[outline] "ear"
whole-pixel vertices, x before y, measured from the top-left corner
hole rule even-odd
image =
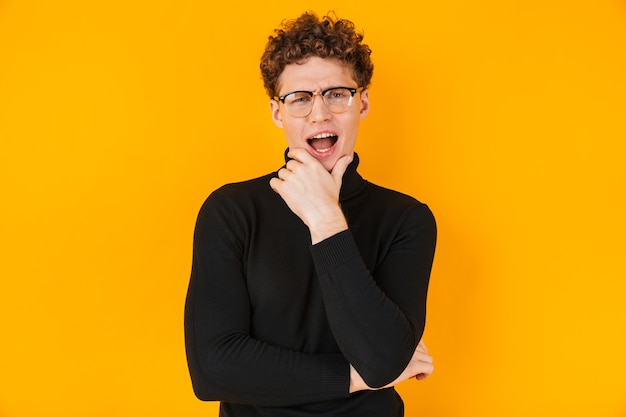
[[[275,125],[279,128],[283,128],[282,114],[281,113],[278,101],[272,99],[271,101],[270,99],[270,108],[272,119]]]
[[[366,89],[362,91],[361,91],[359,95],[360,97],[360,118],[361,120],[365,118],[369,111],[369,91],[370,90]]]

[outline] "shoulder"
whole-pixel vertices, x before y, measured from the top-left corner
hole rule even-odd
[[[369,182],[364,191],[366,198],[353,208],[360,212],[359,217],[365,217],[369,219],[375,219],[382,227],[397,231],[402,230],[408,230],[419,231],[424,234],[434,236],[436,235],[437,226],[435,217],[429,206],[424,202],[408,194]]]
[[[366,190],[369,195],[369,198],[379,202],[379,206],[387,207],[390,209],[405,211],[415,211],[419,213],[428,213],[433,214],[427,204],[408,194],[372,183],[368,181]]]
[[[235,201],[248,199],[258,197],[272,191],[269,185],[269,181],[275,174],[272,173],[256,178],[238,182],[229,183],[222,186],[213,191],[207,198],[206,201],[219,200],[223,201],[228,200]]]
[[[203,203],[200,209],[199,215],[204,216],[209,213],[222,212],[226,212],[233,214],[237,212],[251,210],[260,201],[272,198],[274,193],[269,184],[270,179],[276,174],[272,173],[256,178],[238,182],[229,183],[222,186],[210,193]]]

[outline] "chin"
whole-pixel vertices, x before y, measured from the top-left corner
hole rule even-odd
[[[331,172],[335,166],[338,159],[336,158],[331,159],[333,160],[320,160],[318,159],[323,166],[327,169],[327,171]]]

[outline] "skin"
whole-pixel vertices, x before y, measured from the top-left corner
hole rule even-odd
[[[289,149],[288,155],[291,159],[278,173],[278,178],[270,179],[270,187],[277,192],[290,208],[309,228],[313,245],[349,228],[339,204],[339,197],[343,174],[352,160],[360,121],[369,113],[369,93],[367,89],[355,95],[351,106],[345,113],[335,114],[327,110],[320,96],[315,96],[312,110],[308,116],[301,118],[292,117],[286,112],[282,103],[272,100],[270,104],[272,119],[277,126],[283,129]],[[301,63],[287,65],[279,78],[278,87],[279,95],[298,90],[319,91],[332,87],[359,87],[353,78],[351,69],[334,58],[311,57]],[[400,376],[386,387],[394,386],[409,378],[426,379],[433,371],[433,361],[424,344],[420,342],[406,368]],[[318,152],[307,140],[320,133],[331,133],[337,136],[337,141],[326,152]],[[373,389],[365,383],[354,367],[350,366],[350,392]]]

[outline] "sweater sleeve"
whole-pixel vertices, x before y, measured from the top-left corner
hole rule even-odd
[[[250,327],[251,310],[244,272],[244,241],[247,231],[241,214],[229,201],[228,197],[215,191],[207,200],[201,209],[196,223],[191,276],[185,306],[185,342],[189,369],[195,394],[201,400],[215,400],[259,406],[287,406],[347,397],[349,385],[349,366],[342,354],[312,354],[293,351],[268,344],[251,336]]]
[[[348,229],[312,246],[312,252],[331,328],[341,350],[370,387],[382,387],[396,379],[407,366],[424,332],[427,290],[434,255],[436,238],[436,225],[433,215],[426,205],[418,205],[405,214],[386,254],[374,271],[369,271],[364,263],[352,234]]]

